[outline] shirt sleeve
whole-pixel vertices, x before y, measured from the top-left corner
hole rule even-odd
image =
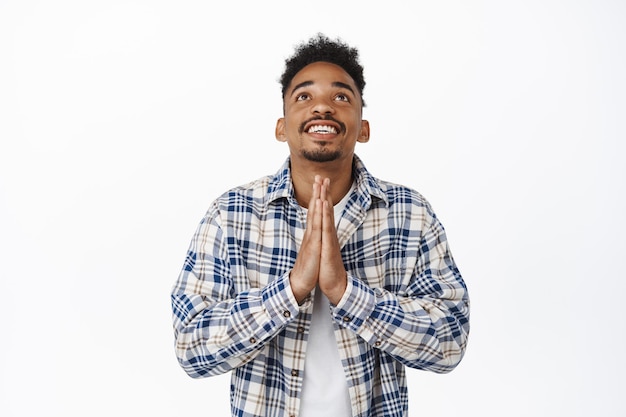
[[[332,311],[334,320],[357,334],[368,343],[393,357],[407,366],[442,373],[449,372],[457,366],[465,352],[469,330],[469,299],[466,286],[453,260],[443,227],[434,214],[421,237],[415,264],[406,289],[400,292],[392,292],[382,288],[370,288],[364,279],[348,274],[348,285],[343,297]]]
[[[171,294],[176,355],[181,366],[190,376],[195,378],[215,375],[227,372],[250,361],[263,349],[264,345],[293,320],[305,305],[299,307],[290,287],[288,273],[274,279],[265,288],[248,288],[241,290],[242,282],[236,283],[230,268],[227,240],[220,224],[219,212],[215,204],[200,224],[191,242],[184,265]]]

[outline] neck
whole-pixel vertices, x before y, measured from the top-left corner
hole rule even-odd
[[[333,162],[327,162],[321,163],[309,161],[304,162],[299,159],[296,163],[292,157],[291,164],[291,173],[296,199],[301,206],[307,209],[312,195],[312,189],[315,176],[319,175],[323,178],[330,178],[330,191],[333,204],[337,203],[347,194],[351,187],[353,182],[352,173],[352,159],[349,163]]]

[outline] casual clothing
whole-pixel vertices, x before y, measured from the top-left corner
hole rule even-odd
[[[193,237],[183,269],[172,291],[172,301],[177,357],[184,370],[192,377],[205,377],[232,371],[231,404],[233,416],[298,416],[306,352],[315,291],[299,306],[290,288],[289,276],[303,237],[306,221],[305,211],[296,203],[288,159],[276,175],[263,178],[225,193],[212,204]],[[463,358],[469,329],[469,301],[465,285],[451,255],[443,228],[426,200],[413,190],[376,179],[367,170],[359,158],[354,156],[355,189],[350,195],[337,229],[344,265],[348,273],[347,291],[337,305],[330,305],[335,337],[349,392],[353,417],[405,416],[408,404],[405,366],[442,373],[452,370]]]

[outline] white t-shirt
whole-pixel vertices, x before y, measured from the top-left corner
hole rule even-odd
[[[313,311],[306,353],[300,411],[300,417],[352,417],[351,403],[345,374],[340,359],[328,299],[317,286],[315,293]],[[334,206],[334,217],[337,226],[350,195],[355,187],[354,185],[341,201]]]

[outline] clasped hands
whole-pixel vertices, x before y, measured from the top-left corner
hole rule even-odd
[[[330,194],[330,180],[316,175],[308,208],[306,228],[304,234],[301,247],[290,275],[290,284],[296,299],[300,304],[317,285],[326,296],[330,302],[336,305],[341,299],[347,286],[347,273],[344,266],[339,245],[335,224],[333,203]]]

